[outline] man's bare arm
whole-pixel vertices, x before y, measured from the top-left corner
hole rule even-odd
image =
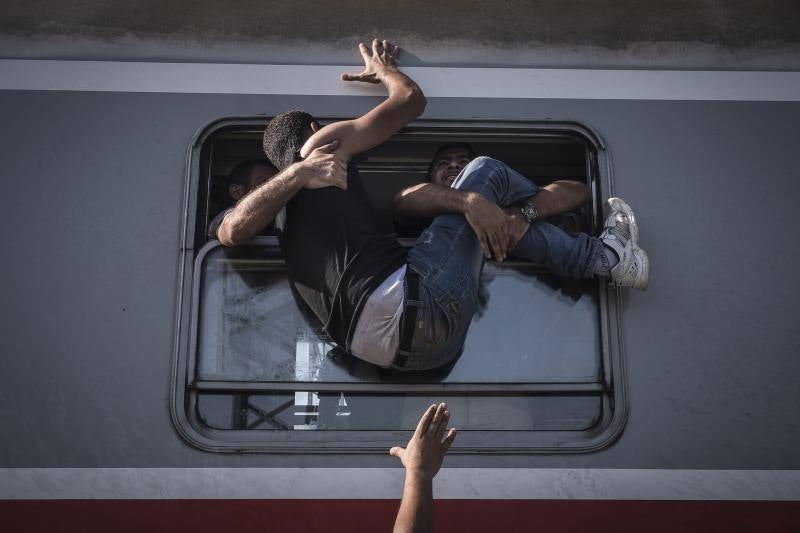
[[[255,236],[265,227],[272,222],[280,211],[301,188],[319,188],[333,186],[346,190],[346,164],[333,153],[339,145],[335,140],[311,153],[305,160],[292,165],[246,195],[224,218],[217,232],[217,237],[224,246],[232,246],[240,244]]]
[[[519,231],[512,231],[511,226],[518,227],[507,213],[501,218],[500,213],[504,211],[478,193],[460,190],[433,183],[424,183],[403,189],[395,196],[394,203],[396,211],[400,215],[422,218],[429,218],[448,213],[461,214],[465,216],[476,234],[488,259],[491,251],[497,261],[504,260],[509,249],[513,249],[521,235]],[[578,208],[590,199],[590,192],[587,186],[577,181],[560,180],[543,187],[530,201],[535,207],[540,218],[546,218]]]
[[[396,211],[403,215],[422,218],[428,218],[447,213],[458,213],[463,214],[468,202],[470,194],[476,194],[432,183],[424,183],[409,187],[401,191],[395,196],[394,203]],[[531,200],[541,218],[546,218],[577,209],[589,201],[590,197],[590,190],[586,185],[580,182],[568,180],[559,180],[542,187],[539,191]]]
[[[452,428],[447,430],[449,415],[446,404],[443,403],[429,407],[422,417],[412,437],[405,448],[395,446],[390,450],[390,454],[399,458],[406,470],[402,501],[394,527],[394,533],[430,533],[433,528],[433,495],[432,480],[439,471],[445,455],[456,436],[456,430]]]
[[[394,201],[396,212],[403,215],[421,218],[428,218],[447,213],[464,215],[477,237],[487,258],[494,255],[496,261],[503,261],[507,255],[509,237],[508,232],[508,217],[502,209],[479,193],[471,191],[464,191],[434,183],[424,183],[404,189],[396,195]]]
[[[557,180],[541,188],[531,201],[536,208],[540,218],[547,218],[574,210],[586,204],[591,199],[591,192],[588,186],[583,183],[572,180]]]
[[[337,155],[346,161],[360,153],[384,142],[411,121],[423,113],[426,105],[426,100],[422,91],[414,81],[398,70],[395,61],[400,48],[392,45],[385,40],[381,41],[374,39],[371,52],[363,43],[359,43],[359,50],[365,63],[365,68],[360,74],[343,74],[342,79],[346,81],[359,81],[376,84],[383,83],[388,91],[387,99],[358,119],[342,121],[325,126],[310,137],[301,149],[300,156],[304,157],[317,147],[336,139],[340,142]]]

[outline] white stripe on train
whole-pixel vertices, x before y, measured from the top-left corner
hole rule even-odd
[[[679,100],[757,101],[800,101],[800,72],[782,71],[708,71],[488,68],[403,67],[405,71],[419,83],[429,97],[521,98],[546,99]],[[0,60],[0,90],[132,92],[155,93],[287,95],[385,95],[381,87],[340,81],[339,74],[358,69],[352,66],[282,65],[37,60]]]
[[[0,468],[0,500],[79,499],[389,499],[400,498],[404,471],[398,468],[63,468]],[[672,500],[800,500],[800,470],[597,469],[443,469],[435,480],[435,495],[440,499]]]

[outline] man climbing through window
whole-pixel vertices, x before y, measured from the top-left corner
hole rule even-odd
[[[278,169],[286,168],[336,140],[335,155],[348,163],[347,186],[310,189],[298,181],[268,182],[269,202],[261,208],[273,215],[286,205],[286,224],[279,240],[296,291],[321,322],[326,333],[348,353],[381,366],[407,370],[433,369],[449,362],[459,354],[477,304],[478,281],[484,260],[492,254],[501,262],[510,249],[518,256],[538,261],[558,273],[580,277],[610,274],[616,284],[645,288],[647,276],[646,254],[636,245],[637,229],[632,213],[623,202],[614,203],[602,241],[583,234],[576,237],[536,229],[538,218],[552,216],[559,202],[553,202],[531,182],[496,160],[477,158],[462,171],[452,188],[430,183],[406,190],[399,202],[401,209],[413,215],[437,217],[408,253],[391,237],[381,233],[374,222],[373,211],[355,165],[349,162],[354,156],[381,143],[423,112],[427,101],[418,86],[395,67],[398,48],[375,39],[371,50],[358,44],[366,68],[359,74],[342,76],[346,80],[385,84],[389,97],[360,118],[334,123],[321,128],[310,114],[296,110],[279,115],[269,122],[264,134],[264,151]],[[519,216],[510,216],[501,208],[518,206]]]
[[[587,203],[592,195],[589,188],[581,182],[570,180],[558,180],[540,188],[539,194],[541,203],[547,195],[550,203],[549,210],[558,214],[547,219],[547,221],[569,232],[579,232],[581,228],[580,218],[574,210]],[[456,142],[440,146],[433,155],[426,174],[426,181],[447,187],[451,187],[453,183],[465,166],[477,156],[470,143]],[[398,213],[394,220],[394,225],[397,236],[406,238],[410,237],[417,238],[433,221],[432,217],[409,216]],[[503,209],[510,216],[521,217],[519,208],[507,207]],[[399,194],[397,200],[402,199]]]

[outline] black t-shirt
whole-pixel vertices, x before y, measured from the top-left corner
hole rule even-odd
[[[394,228],[398,238],[416,238],[420,236],[422,232],[430,226],[433,221],[433,218],[416,218],[399,215],[394,217]]]
[[[351,163],[348,167],[347,191],[332,187],[317,189],[301,189],[287,205],[287,222],[279,240],[289,269],[290,277],[298,293],[322,323],[325,332],[349,353],[352,336],[364,303],[375,288],[393,272],[405,263],[406,251],[395,239],[381,232],[375,221],[374,211],[355,165]]]

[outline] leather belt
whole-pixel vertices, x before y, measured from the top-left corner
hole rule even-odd
[[[412,350],[413,338],[414,338],[419,302],[419,280],[417,274],[413,272],[410,268],[407,268],[405,276],[406,291],[403,314],[401,318],[398,352],[395,358],[393,366],[402,368],[407,363],[408,355]]]

